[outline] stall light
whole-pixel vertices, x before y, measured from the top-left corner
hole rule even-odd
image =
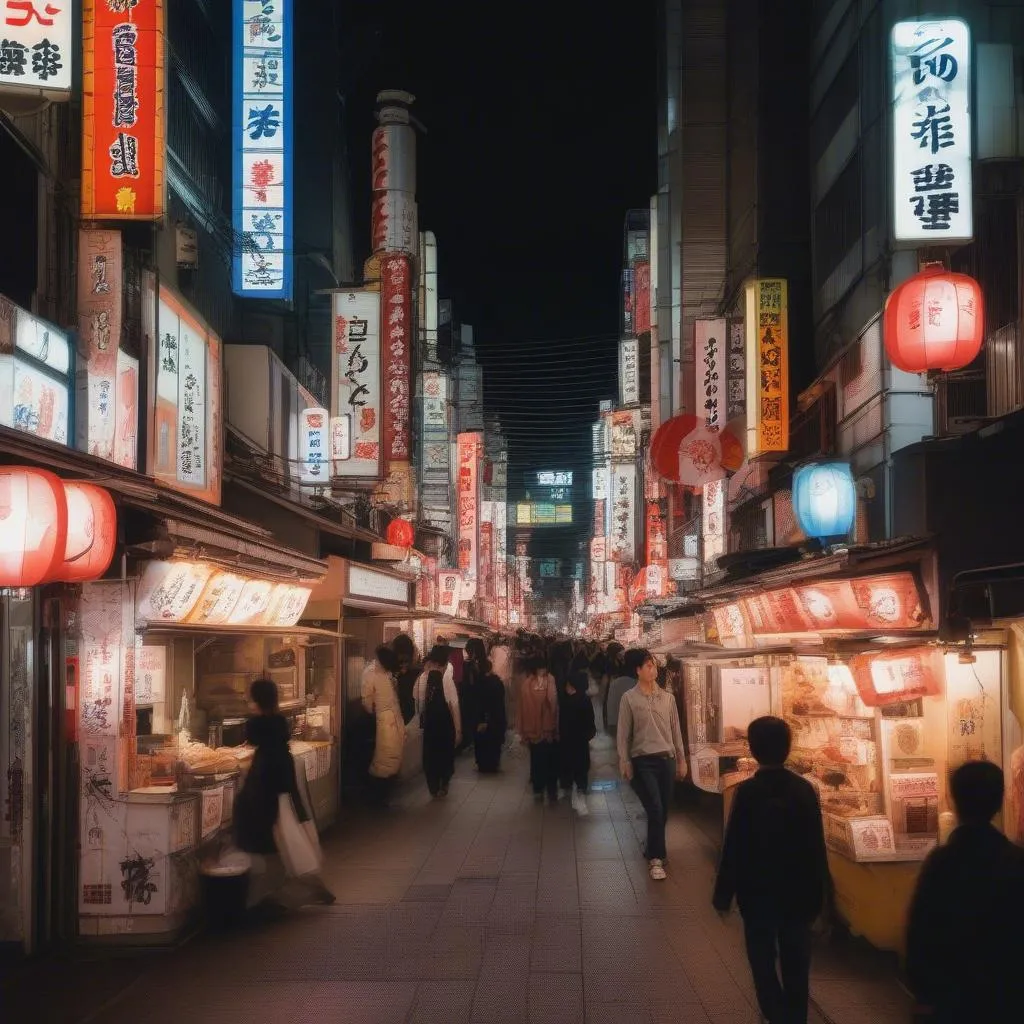
[[[68,507],[63,483],[57,476],[47,471],[33,468],[0,467],[0,587],[30,587],[58,578],[67,548]]]
[[[851,532],[856,516],[856,487],[849,465],[843,462],[821,462],[801,466],[794,472],[792,494],[794,511],[800,528],[806,535],[817,539],[844,538]]]

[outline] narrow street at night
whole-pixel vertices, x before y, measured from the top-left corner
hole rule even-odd
[[[669,826],[669,878],[665,885],[651,882],[640,854],[643,812],[631,791],[617,784],[610,740],[598,739],[594,751],[595,787],[588,819],[576,819],[564,800],[557,807],[537,806],[525,785],[524,757],[509,758],[502,776],[481,778],[463,758],[446,802],[430,801],[423,787],[414,784],[389,813],[343,824],[325,844],[327,880],[339,900],[333,907],[299,911],[280,921],[237,933],[198,937],[180,950],[99,966],[78,963],[61,976],[81,979],[81,992],[50,970],[45,990],[14,1010],[41,1012],[46,1024],[182,1024],[343,1021],[347,1024],[429,1024],[757,1024],[758,1016],[744,956],[739,917],[723,922],[710,906],[709,895],[717,853],[713,825],[702,812],[678,811]],[[910,1002],[891,969],[856,943],[822,944],[813,967],[811,1024],[905,1024]],[[90,973],[106,974],[102,987]]]

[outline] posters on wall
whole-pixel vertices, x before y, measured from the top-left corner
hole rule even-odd
[[[722,668],[718,671],[721,696],[721,740],[725,743],[746,740],[749,723],[759,717],[772,714],[768,669],[762,666],[737,668]]]
[[[726,392],[727,396],[726,415],[726,422],[744,417],[746,412],[746,345],[743,319],[730,319],[728,323],[728,343]]]
[[[123,288],[122,240],[120,231],[84,229],[79,231],[78,317],[81,346],[87,356],[78,366],[76,387],[78,448],[132,470],[137,467],[137,447],[139,384],[138,361],[121,350]]]
[[[292,252],[293,152],[293,0],[234,0],[233,45],[233,122],[234,160],[233,164],[234,230],[240,241],[233,256],[233,291],[246,298],[291,299],[293,262]]]
[[[151,426],[148,460],[150,474],[170,487],[214,504],[220,504],[222,479],[222,347],[220,338],[169,289],[160,285],[154,334],[158,343],[151,348],[151,379],[155,380],[155,402],[150,417]],[[150,273],[146,281],[145,321],[148,326],[153,316],[154,280]]]
[[[629,411],[617,412],[610,414],[611,428],[611,456],[613,460],[632,460],[636,458],[639,449],[641,426],[641,417],[638,409]]]
[[[336,464],[337,475],[342,477],[379,478],[383,475],[381,422],[380,292],[361,290],[335,293],[333,297],[332,394],[331,414],[335,417],[349,417],[352,457]]]
[[[1002,764],[1001,674],[1001,652],[989,650],[973,651],[974,662],[961,664],[958,654],[945,654],[946,705],[948,718],[948,731],[947,766],[951,770],[970,760],[986,760],[998,764]]]
[[[965,22],[956,18],[900,21],[893,27],[890,39],[890,65],[892,85],[892,171],[893,223],[895,240],[922,245],[940,245],[969,241],[973,236],[972,180],[971,67],[970,30]]]
[[[705,485],[702,494],[702,524],[703,560],[706,571],[717,571],[717,561],[725,552],[725,524],[726,494],[725,481],[715,481]]]
[[[0,294],[0,424],[61,444],[69,444],[69,410],[72,363],[72,350],[66,334],[22,309]]]
[[[139,0],[135,3],[112,3],[107,0],[82,0],[82,149],[81,210],[83,219],[160,220],[165,213],[165,49],[163,0]],[[68,53],[67,68],[73,64]]]

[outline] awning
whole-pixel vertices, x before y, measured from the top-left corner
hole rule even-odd
[[[185,623],[177,624],[147,623],[142,625],[140,631],[147,635],[163,635],[196,637],[265,636],[285,636],[302,638],[313,640],[334,641],[346,638],[346,634],[318,628],[297,626],[291,627],[275,626],[271,627],[191,624]]]

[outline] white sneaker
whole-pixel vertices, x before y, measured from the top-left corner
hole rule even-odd
[[[651,859],[649,867],[649,873],[652,880],[664,880],[667,876],[661,859]]]
[[[572,802],[572,806],[575,812],[581,817],[588,817],[589,811],[585,794],[578,791],[573,792]]]

